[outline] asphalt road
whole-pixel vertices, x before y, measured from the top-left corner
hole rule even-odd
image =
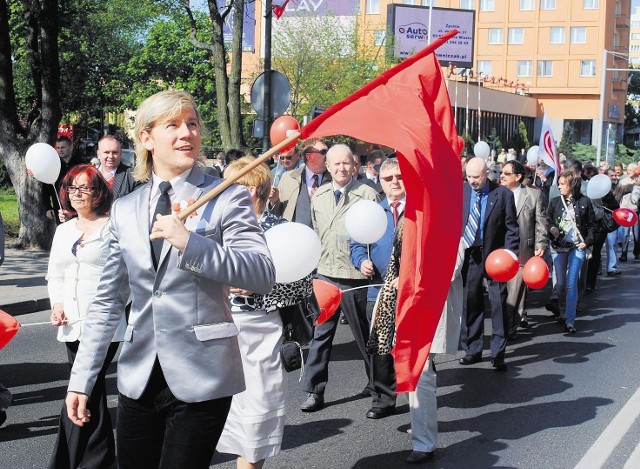
[[[435,460],[422,467],[460,468],[573,468],[584,458],[581,468],[640,468],[640,456],[634,452],[640,440],[640,392],[640,376],[638,372],[640,325],[638,282],[640,263],[629,262],[620,266],[623,276],[615,278],[600,278],[597,291],[585,297],[585,306],[577,321],[578,334],[565,336],[550,314],[542,308],[545,292],[536,292],[531,299],[530,310],[531,325],[507,350],[508,373],[501,374],[492,370],[485,350],[485,362],[462,369],[455,356],[438,356],[439,447]],[[287,375],[288,411],[282,454],[266,462],[269,468],[383,468],[410,467],[403,462],[411,449],[408,427],[408,402],[405,394],[399,397],[396,415],[377,421],[364,418],[371,402],[358,396],[365,383],[364,370],[347,326],[340,326],[336,338],[325,410],[311,414],[300,413],[298,406],[304,398],[296,371]],[[46,325],[26,325],[47,320],[47,311],[18,317],[24,326],[14,340],[0,352],[0,381],[14,393],[14,401],[5,424],[0,430],[0,468],[42,468],[46,466],[54,440],[68,373],[64,349],[55,339],[54,330]],[[215,455],[212,467],[223,469],[236,468],[231,456]],[[108,377],[110,406],[115,406],[115,365]]]

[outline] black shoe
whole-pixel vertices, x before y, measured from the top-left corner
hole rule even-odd
[[[545,305],[545,309],[546,309],[551,312],[554,316],[558,317],[560,314],[558,303],[550,300]]]
[[[569,325],[565,326],[565,332],[571,334],[577,333],[576,332],[576,328],[573,326],[567,326]]]
[[[492,361],[492,365],[495,371],[500,372],[506,372],[507,370],[507,366],[505,362],[503,361],[496,362],[498,361]]]
[[[462,357],[458,362],[462,365],[470,365],[481,362],[483,360],[482,359],[481,355],[469,355]]]
[[[324,400],[323,395],[315,393],[308,393],[308,398],[300,405],[300,410],[304,412],[314,412],[320,410],[324,407]]]
[[[620,261],[625,262],[627,261],[627,255],[626,253],[622,253],[619,258]]]
[[[528,320],[526,318],[522,318],[519,325],[520,328],[527,329],[529,326]]]
[[[0,426],[2,426],[6,420],[6,412],[4,411],[0,411]]]
[[[412,451],[405,461],[409,464],[420,464],[432,459],[435,452],[428,452]]]
[[[622,272],[616,269],[607,272],[607,277],[616,276],[622,275],[621,274]]]
[[[507,336],[507,340],[510,341],[514,341],[518,339],[518,333],[516,332],[512,332]]]
[[[366,413],[366,417],[370,419],[379,419],[395,414],[395,407],[386,407],[382,408],[378,407],[373,407]]]
[[[340,324],[349,324],[349,322],[347,318],[343,315],[341,315],[339,320]]]
[[[592,293],[594,291],[594,287],[586,287],[585,290],[588,293]]]

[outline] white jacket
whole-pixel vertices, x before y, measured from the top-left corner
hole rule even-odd
[[[98,284],[109,253],[109,243],[110,235],[108,223],[79,244],[75,256],[72,251],[73,245],[81,238],[82,232],[77,229],[77,217],[57,227],[54,237],[50,255],[47,276],[49,297],[52,306],[61,302],[69,324],[58,327],[57,339],[62,342],[73,342],[81,339],[84,323],[89,307],[95,296]],[[113,341],[123,341],[126,325],[124,314],[122,320],[114,337]]]

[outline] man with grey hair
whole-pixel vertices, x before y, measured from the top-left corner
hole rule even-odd
[[[317,190],[311,202],[311,213],[313,226],[320,238],[322,245],[321,257],[317,271],[317,277],[335,284],[342,290],[368,285],[368,278],[353,266],[350,259],[350,238],[345,226],[345,217],[347,212],[353,205],[362,200],[377,201],[377,194],[375,190],[356,181],[353,177],[354,156],[350,148],[343,144],[336,144],[327,151],[327,168],[332,177],[331,184],[322,185]],[[328,369],[333,340],[339,319],[339,311],[325,322],[314,329],[314,334],[310,347],[304,377],[303,390],[308,393],[307,398],[300,409],[305,412],[314,412],[324,407],[324,393],[328,378]],[[367,378],[366,392],[371,394],[370,366],[365,346],[369,336],[369,326],[366,313],[367,293],[365,288],[344,293],[340,308],[346,317],[364,361]]]

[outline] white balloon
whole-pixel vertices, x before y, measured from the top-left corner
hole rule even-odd
[[[535,145],[531,146],[527,152],[527,162],[530,166],[534,166],[537,165],[539,157],[539,146]]]
[[[490,152],[490,148],[488,144],[486,142],[482,141],[478,141],[474,146],[474,155],[481,158],[485,159],[489,156]]]
[[[316,268],[320,259],[322,249],[320,239],[313,229],[301,223],[290,222],[274,226],[265,232],[265,237],[274,263],[276,274],[276,283],[290,283],[304,278]]]
[[[375,242],[382,238],[387,228],[387,217],[383,208],[377,202],[369,200],[361,200],[350,207],[345,216],[345,226],[350,238],[359,243],[366,244],[370,244]]]
[[[35,178],[44,183],[51,184],[55,183],[60,173],[61,163],[59,155],[53,147],[45,143],[40,142],[32,145],[26,152],[25,161],[26,167]]]
[[[587,187],[587,196],[591,199],[599,199],[605,196],[611,189],[611,181],[608,175],[602,174],[597,174],[591,178],[588,182]]]

